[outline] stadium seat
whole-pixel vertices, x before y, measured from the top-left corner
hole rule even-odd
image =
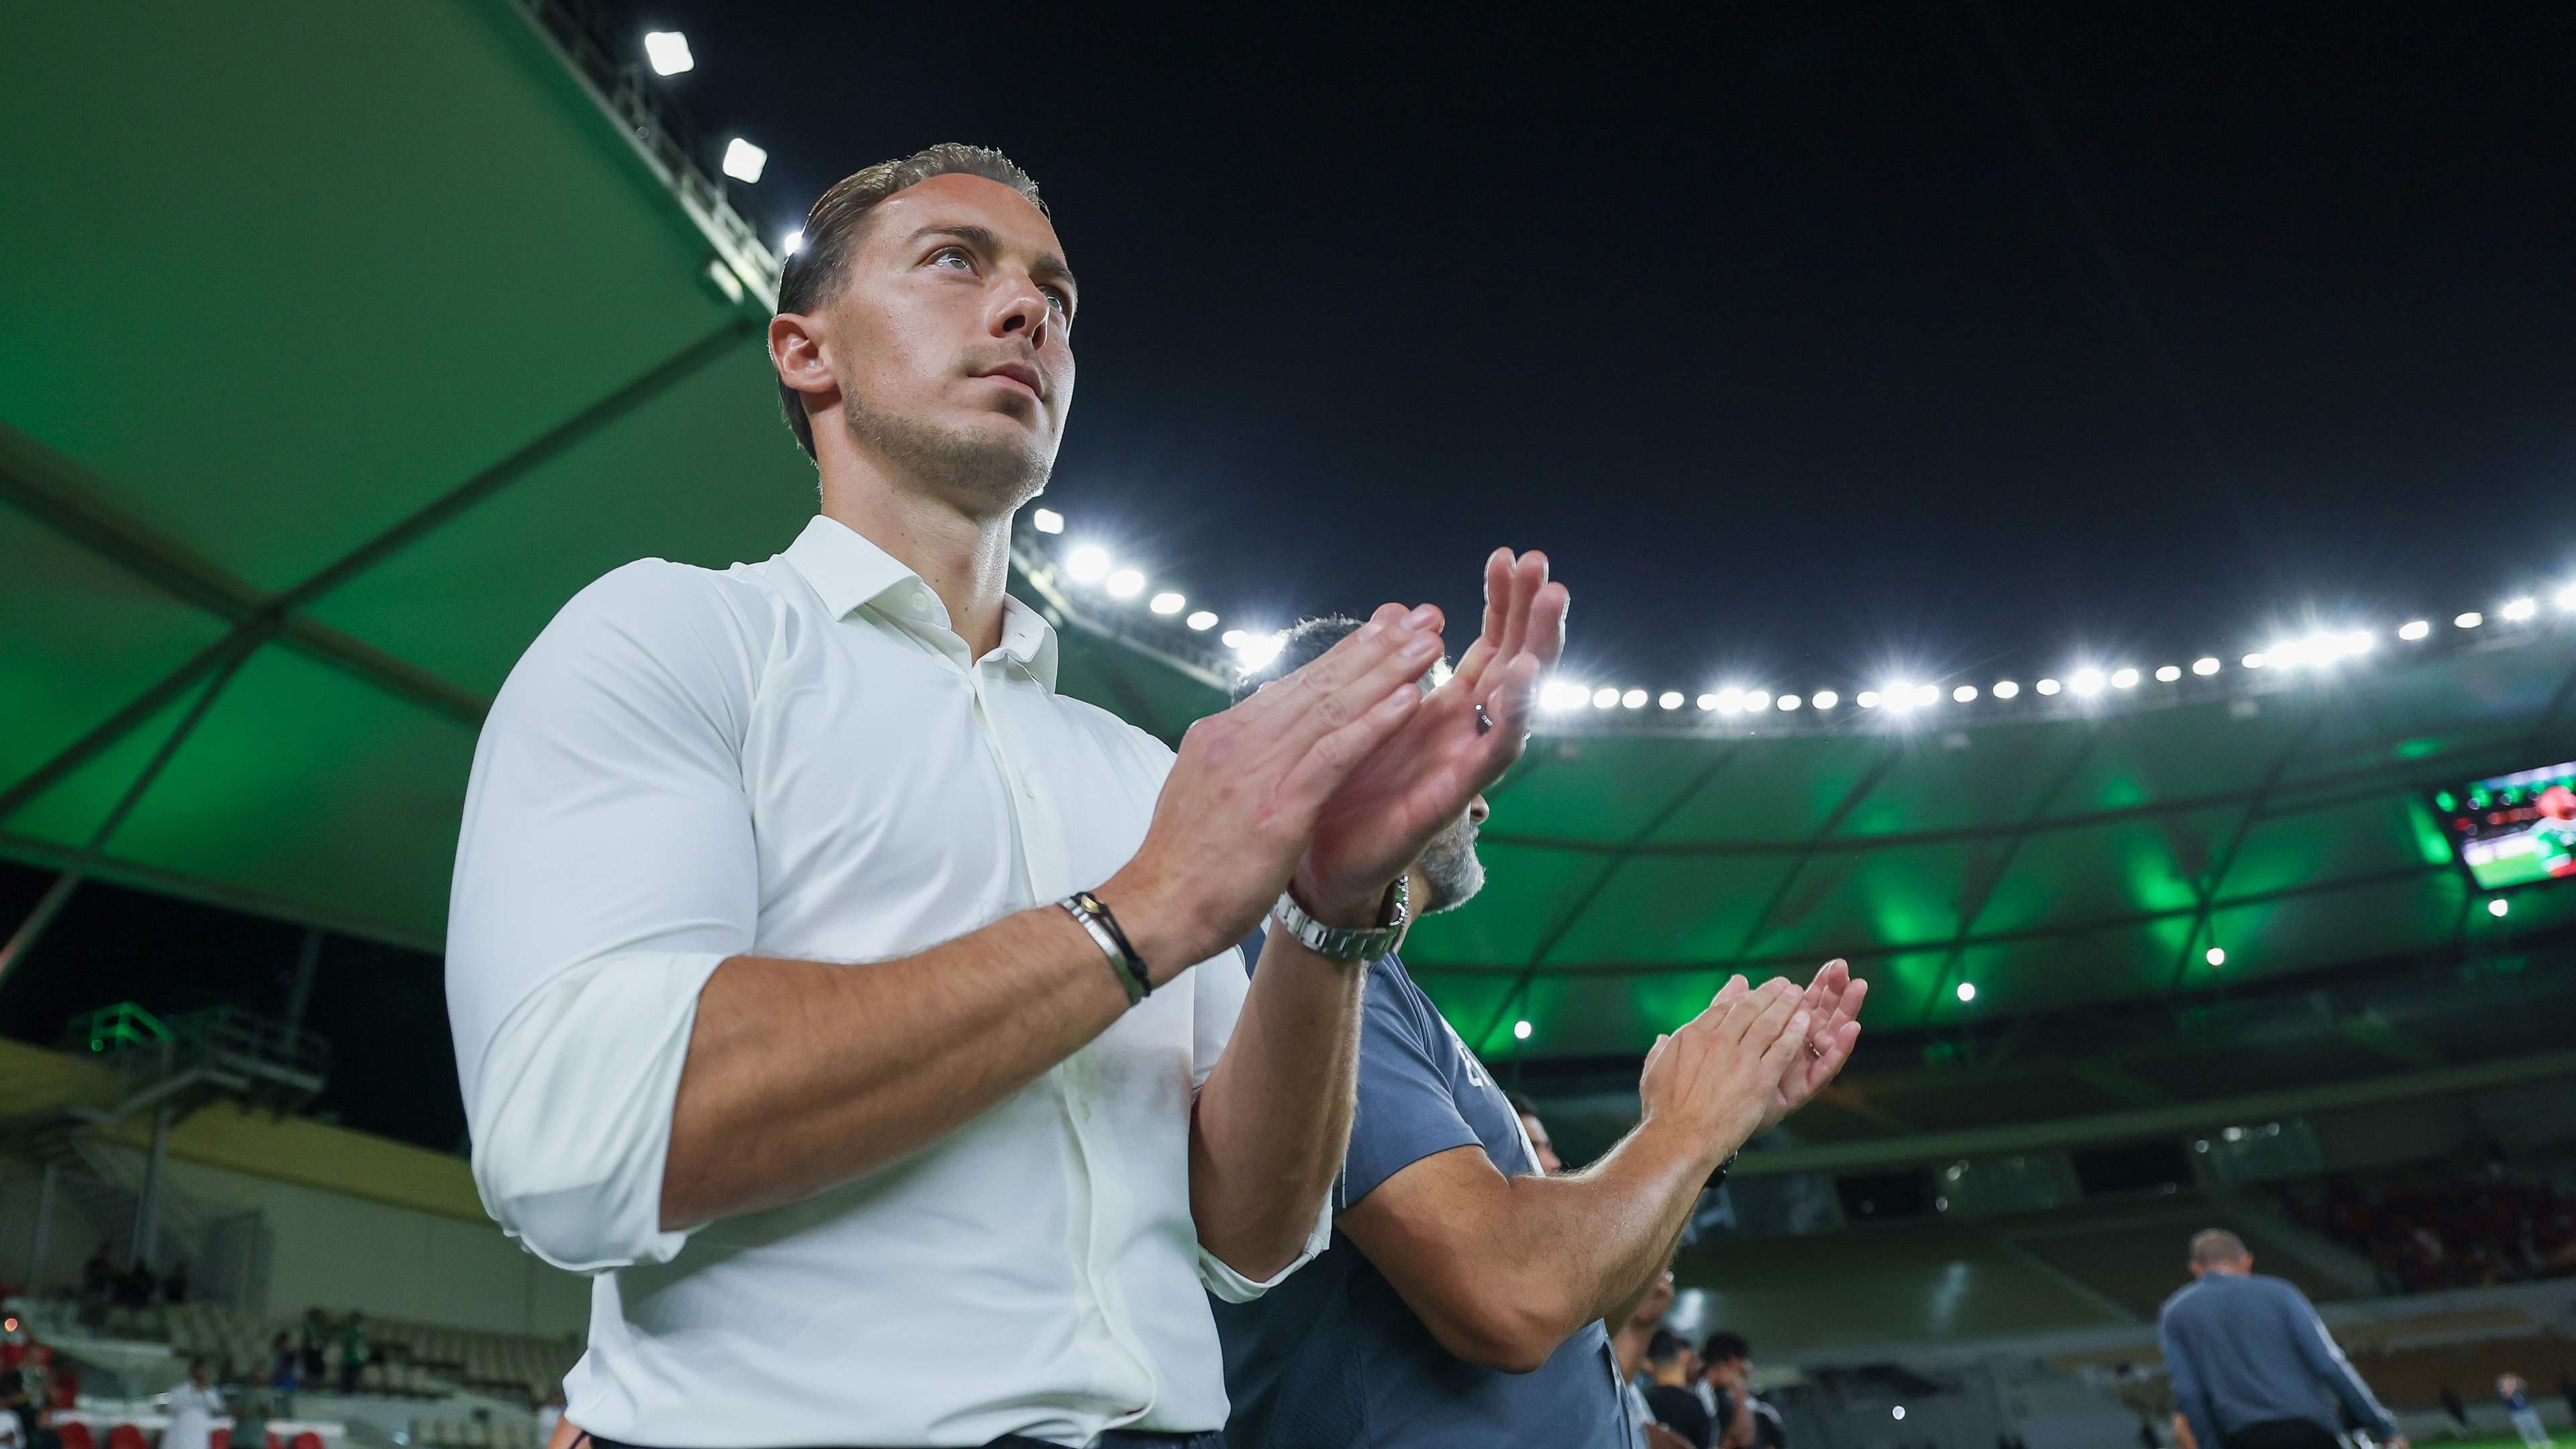
[[[68,1422],[59,1425],[57,1431],[62,1449],[95,1449],[95,1441],[87,1423]]]
[[[296,1433],[288,1449],[323,1449],[323,1442],[319,1433],[309,1430]]]
[[[106,1443],[106,1449],[146,1449],[146,1441],[141,1431],[135,1425],[129,1423],[115,1425],[109,1432]]]
[[[231,1439],[231,1431],[229,1427],[218,1426],[210,1431],[208,1443],[209,1449],[230,1449]]]

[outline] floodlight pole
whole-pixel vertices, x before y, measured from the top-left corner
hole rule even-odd
[[[153,1132],[134,1218],[130,1263],[158,1271],[153,1259],[158,1230],[168,1139],[172,1123],[172,1108],[166,1101],[154,1109]]]
[[[208,682],[188,710],[93,833],[83,849],[58,876],[0,952],[0,984],[35,945],[105,851],[105,847],[249,655],[248,645],[233,652]]]

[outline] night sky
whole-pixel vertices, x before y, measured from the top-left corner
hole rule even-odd
[[[1463,21],[1239,10],[1144,15],[1090,6],[877,7],[615,0],[607,38],[633,54],[645,29],[684,29],[699,68],[662,82],[703,132],[706,165],[735,132],[770,150],[768,174],[735,203],[774,240],[834,178],[939,139],[999,145],[1039,176],[1083,288],[1080,388],[1049,504],[1153,578],[1247,626],[1428,597],[1471,632],[1480,557],[1495,544],[1548,548],[1577,599],[1569,673],[1593,682],[1807,688],[2060,670],[2079,652],[2147,664],[2256,646],[2300,620],[2382,623],[2482,606],[2576,570],[2576,7],[1747,6],[1685,20],[1595,10],[1543,20],[1484,6]],[[93,886],[0,997],[0,1031],[49,1041],[70,1012],[129,994],[172,1010],[224,1000],[279,1011],[300,930]],[[370,1129],[448,1149],[461,1134],[435,959],[334,938],[312,1009],[347,1061],[323,1107]],[[46,878],[3,867],[0,912],[16,921]]]
[[[1366,13],[1130,15],[1088,6],[869,11],[865,22],[816,24],[829,7],[653,0],[611,8],[627,31],[685,30],[699,67],[662,82],[704,129],[709,165],[729,133],[770,148],[769,173],[736,203],[774,239],[832,179],[937,139],[999,145],[1038,175],[1084,289],[1080,385],[1050,502],[1120,555],[1240,623],[1430,597],[1471,630],[1480,556],[1494,544],[1547,547],[1575,593],[1574,674],[1691,689],[1716,681],[1852,688],[1887,676],[2060,671],[2080,649],[2167,658],[2242,651],[2301,618],[2384,622],[2484,605],[2576,565],[2576,188],[2576,11],[2563,6],[2387,7],[1744,6],[1737,17],[1474,12],[1470,23]]]

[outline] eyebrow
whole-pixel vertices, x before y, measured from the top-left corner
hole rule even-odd
[[[997,254],[1004,249],[1001,237],[991,229],[975,224],[934,223],[917,229],[910,240],[915,244],[935,236],[951,236],[978,246],[988,252]],[[1053,252],[1040,253],[1030,269],[1037,279],[1061,282],[1077,293],[1080,285],[1062,258]]]

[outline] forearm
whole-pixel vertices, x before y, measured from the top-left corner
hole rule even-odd
[[[1681,1233],[1705,1183],[1718,1165],[1701,1143],[1684,1140],[1649,1123],[1640,1126],[1600,1160],[1576,1175],[1512,1178],[1511,1229],[1497,1245],[1497,1259],[1514,1263],[1569,1333],[1584,1323],[1616,1314],[1625,1318],[1672,1260]]]
[[[1115,1022],[1129,1004],[1112,967],[1090,936],[1062,910],[1050,905],[1019,913],[918,955],[875,963],[841,964],[742,956],[720,965],[700,993],[673,1115],[661,1199],[664,1230],[798,1200],[935,1141],[1063,1060]]]
[[[1364,964],[1319,957],[1279,929],[1268,935],[1232,1036],[1197,1098],[1192,1125],[1190,1191],[1193,1220],[1202,1246],[1246,1278],[1265,1280],[1297,1259],[1344,1159],[1354,1107],[1359,1017],[1366,973]]]

